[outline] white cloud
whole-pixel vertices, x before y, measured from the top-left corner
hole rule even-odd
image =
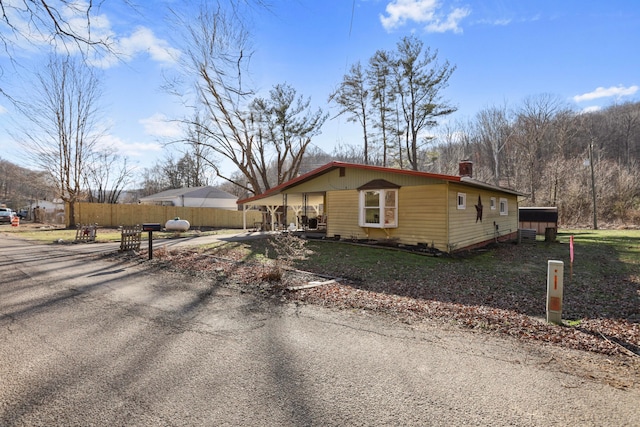
[[[466,17],[470,14],[470,10],[463,8],[456,8],[448,15],[444,21],[437,20],[428,24],[426,28],[428,32],[435,32],[440,33],[449,31],[453,31],[455,33],[461,33],[462,29],[459,25],[460,21]]]
[[[640,87],[636,85],[628,87],[620,86],[613,86],[608,88],[600,87],[591,92],[579,95],[574,96],[573,99],[575,102],[579,102],[588,101],[601,98],[629,96],[637,93]]]
[[[507,18],[504,18],[500,19],[491,20],[487,19],[481,19],[475,22],[477,24],[487,25],[494,26],[506,26],[512,23],[512,19]]]
[[[0,106],[0,114],[4,114],[8,112],[8,110],[4,107],[1,105]]]
[[[110,134],[106,134],[100,138],[99,143],[98,141],[99,146],[111,148],[120,155],[130,158],[145,156],[148,157],[150,153],[158,154],[158,153],[162,152],[162,147],[160,143],[136,142],[131,143],[123,141],[121,138]]]
[[[388,30],[404,25],[408,19],[418,22],[425,22],[433,19],[437,5],[437,0],[396,0],[386,5],[386,11],[389,15],[388,17],[380,16],[383,27]]]
[[[471,10],[467,8],[456,8],[447,14],[441,12],[441,4],[436,0],[392,0],[386,7],[387,16],[380,15],[380,20],[384,28],[389,31],[402,26],[409,21],[413,21],[422,24],[426,24],[425,29],[429,32],[441,32],[452,31],[456,33],[462,32],[462,28],[459,25],[462,19],[470,15]]]
[[[156,113],[150,117],[139,120],[139,121],[144,127],[146,133],[153,136],[167,138],[177,137],[183,134],[182,130],[179,123],[168,119],[164,114]]]
[[[599,106],[590,106],[581,110],[581,113],[590,113],[600,111],[602,108]]]
[[[138,27],[130,37],[121,38],[118,42],[118,50],[123,54],[130,57],[142,52],[147,52],[154,61],[169,63],[173,63],[179,54],[178,50],[169,46],[168,42],[162,39],[158,39],[151,30],[145,27]]]
[[[157,38],[152,30],[142,26],[137,28],[130,36],[118,39],[113,43],[112,48],[116,55],[108,55],[100,57],[95,57],[90,61],[92,65],[103,68],[108,68],[115,65],[120,61],[130,61],[141,54],[147,53],[153,61],[169,64],[173,64],[180,54],[179,50],[171,47],[167,41],[163,39]]]

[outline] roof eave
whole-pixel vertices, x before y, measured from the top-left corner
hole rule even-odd
[[[466,177],[462,177],[460,181],[465,184],[478,187],[506,193],[518,196],[523,196],[523,197],[527,196],[527,195],[518,191],[498,186],[493,185],[476,180],[472,178]]]
[[[279,192],[314,178],[337,168],[343,167],[348,168],[369,170],[383,172],[389,172],[398,174],[427,177],[437,179],[441,179],[447,181],[458,182],[462,179],[458,176],[456,176],[430,173],[404,169],[399,169],[368,165],[358,164],[334,161],[290,180],[268,190],[261,194],[248,198],[236,201],[239,205],[248,203],[278,194]]]

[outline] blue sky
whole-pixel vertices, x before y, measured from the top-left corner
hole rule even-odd
[[[264,94],[277,83],[288,83],[311,102],[333,116],[335,110],[326,101],[353,63],[360,60],[364,65],[377,49],[393,50],[402,37],[413,33],[424,41],[425,45],[438,50],[440,62],[447,60],[457,67],[443,95],[459,109],[448,121],[470,119],[483,107],[508,105],[515,108],[525,97],[548,93],[559,96],[577,110],[594,109],[620,102],[640,100],[640,3],[635,0],[587,1],[559,0],[322,0],[273,1],[269,11],[259,11],[252,19],[254,55],[251,62],[251,78],[256,88]],[[106,1],[98,12],[93,31],[110,35],[122,55],[119,62],[105,57],[98,64],[104,76],[104,114],[110,130],[103,143],[116,147],[141,169],[166,156],[161,142],[177,135],[178,129],[165,121],[185,114],[184,108],[160,88],[163,74],[174,72],[180,51],[172,39],[176,30],[167,24],[165,6],[184,7],[185,1],[145,1],[133,11],[120,2]],[[336,144],[360,144],[361,130],[341,117],[326,122],[322,134],[312,142],[329,153]],[[0,157],[28,167],[7,132],[17,116],[12,105],[0,97]],[[0,52],[3,89],[17,94],[26,80],[27,70],[12,66],[5,52]],[[33,42],[27,47],[15,51],[13,57],[27,69],[39,69],[46,57],[38,41]]]

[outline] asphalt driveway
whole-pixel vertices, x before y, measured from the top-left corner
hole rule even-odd
[[[0,260],[0,426],[62,425],[67,426],[161,426],[246,425],[251,426],[448,425],[590,426],[609,425],[637,425],[640,418],[640,388],[622,390],[565,369],[580,353],[554,351],[440,325],[406,325],[358,312],[336,312],[313,306],[285,305],[230,289],[216,281],[151,270],[117,257],[98,258],[99,253],[118,250],[116,245],[37,245],[3,235]]]

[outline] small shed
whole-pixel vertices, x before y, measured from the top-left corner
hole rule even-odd
[[[187,207],[206,207],[233,210],[237,210],[237,197],[227,192],[211,186],[202,186],[198,187],[191,187],[176,189],[171,189],[145,197],[139,199],[139,204]]]
[[[557,234],[558,222],[558,207],[519,207],[519,229],[535,229],[538,234],[545,235],[546,229],[551,227]]]

